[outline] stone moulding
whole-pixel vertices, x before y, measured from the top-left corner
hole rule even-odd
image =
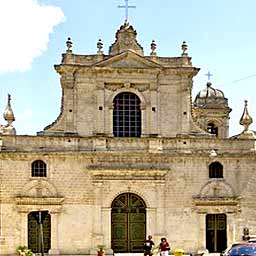
[[[89,171],[91,175],[93,180],[165,180],[165,177],[167,173],[167,170],[121,170],[123,171],[115,170],[91,170]]]
[[[26,197],[18,196],[15,198],[16,204],[17,205],[62,205],[64,200],[64,198],[62,197]]]
[[[207,213],[225,212],[226,213],[237,213],[241,212],[240,201],[241,197],[193,197],[193,209],[198,213],[206,214]]]

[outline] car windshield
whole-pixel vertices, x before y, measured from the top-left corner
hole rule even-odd
[[[229,256],[256,256],[256,246],[237,246],[233,248],[232,248],[229,253]]]

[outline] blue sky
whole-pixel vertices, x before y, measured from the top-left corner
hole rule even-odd
[[[87,0],[1,0],[0,19],[0,32],[1,36],[0,45],[1,56],[0,61],[0,114],[4,112],[6,105],[8,92],[12,97],[12,105],[16,120],[13,124],[19,134],[30,134],[34,135],[56,119],[60,111],[61,89],[58,76],[52,65],[60,63],[61,55],[66,49],[65,43],[68,37],[72,37],[73,45],[73,52],[77,54],[95,54],[97,50],[96,45],[100,37],[104,44],[104,51],[107,55],[108,48],[114,41],[116,31],[124,21],[124,10],[116,7],[124,4],[124,0],[101,0],[97,1]],[[201,69],[198,75],[194,78],[193,99],[198,91],[205,88],[207,80],[205,74],[209,71],[213,74],[211,81],[214,87],[222,90],[229,100],[229,104],[232,109],[230,123],[230,135],[238,134],[244,129],[238,124],[243,111],[244,99],[248,100],[249,112],[256,124],[256,53],[255,49],[256,43],[255,27],[256,23],[256,0],[186,0],[182,1],[166,0],[129,0],[130,5],[136,5],[136,9],[129,9],[129,21],[138,32],[137,41],[143,46],[145,55],[150,55],[150,44],[153,39],[157,42],[157,55],[162,56],[180,56],[181,52],[180,48],[182,41],[186,41],[189,47],[188,53],[192,58],[193,65]],[[0,124],[5,124],[5,120],[0,116]],[[256,130],[254,122],[250,128]]]

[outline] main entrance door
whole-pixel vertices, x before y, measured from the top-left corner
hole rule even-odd
[[[41,252],[41,231],[39,221],[40,223],[39,216],[39,212],[37,211],[35,212],[30,212],[28,216],[28,248],[32,250],[33,253],[37,253]],[[44,251],[46,254],[49,250],[51,246],[51,218],[50,214],[46,211],[42,211],[41,214],[42,227],[43,235],[43,245]]]
[[[112,204],[111,219],[111,245],[114,252],[143,252],[143,244],[145,239],[146,231],[146,213],[145,209],[146,207],[144,202],[138,195],[131,193],[125,193],[120,195],[114,200]]]
[[[226,215],[224,214],[209,214],[207,215],[206,216],[206,247],[210,253],[215,252],[220,252],[226,249],[227,245],[226,224]]]

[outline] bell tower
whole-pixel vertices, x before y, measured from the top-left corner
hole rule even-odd
[[[224,97],[224,93],[220,90],[212,87],[212,83],[208,81],[205,89],[201,90],[197,95],[194,101],[193,106],[193,116],[195,120],[200,127],[201,128],[209,133],[214,135],[218,138],[227,138],[229,134],[229,114],[232,109],[228,105],[228,99]]]

